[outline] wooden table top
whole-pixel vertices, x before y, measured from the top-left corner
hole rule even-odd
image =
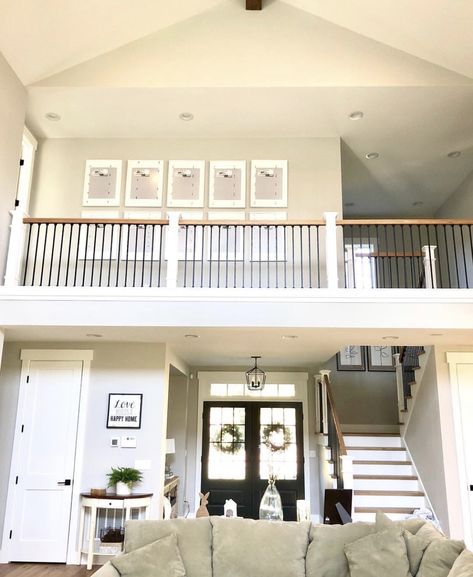
[[[93,499],[112,500],[135,499],[141,498],[152,497],[154,493],[133,493],[129,495],[118,495],[115,493],[107,493],[101,496],[98,496],[90,493],[81,493],[81,496],[84,497]]]

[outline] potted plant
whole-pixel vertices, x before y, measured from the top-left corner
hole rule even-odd
[[[130,495],[133,485],[142,481],[142,473],[138,470],[134,468],[122,467],[113,468],[113,466],[111,472],[107,474],[109,480],[108,485],[109,488],[115,486],[116,488],[116,494],[124,496]]]

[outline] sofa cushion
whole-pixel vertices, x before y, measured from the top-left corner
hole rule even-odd
[[[114,568],[110,561],[105,564],[99,569],[95,572],[93,573],[94,577],[120,577],[120,575],[118,571]]]
[[[377,577],[385,575],[389,575],[389,577],[411,577],[409,570],[409,564],[404,537],[400,528],[396,527],[369,535],[346,545],[344,549],[348,562],[351,577]]]
[[[465,549],[456,560],[452,567],[448,577],[473,577],[473,553]]]
[[[401,520],[402,521],[393,521],[386,515],[380,511],[376,511],[376,530],[381,531],[395,526],[407,530],[411,533],[415,535],[418,531],[426,522],[424,519],[417,518]]]
[[[255,575],[259,577],[305,577],[305,558],[308,546],[310,522],[283,522],[237,518],[211,517],[211,521],[213,528],[213,577],[251,577]]]
[[[415,577],[417,573],[425,551],[430,544],[435,539],[444,538],[442,534],[430,523],[426,522],[415,535],[404,529],[403,535],[405,539],[411,574]]]
[[[463,541],[456,541],[442,538],[433,540],[427,548],[425,552],[418,572],[416,577],[447,577],[454,563],[466,546]]]
[[[344,546],[377,531],[374,523],[368,523],[358,522],[345,525],[313,525],[311,530],[310,539],[310,543],[306,559],[306,573],[307,577],[349,577],[349,571],[348,562],[344,552]]]
[[[153,521],[149,520],[141,521],[130,521],[126,522],[124,552],[127,553],[171,534],[175,534],[186,572],[187,577],[212,577],[212,560],[211,556],[212,538],[212,529],[209,518],[201,518],[199,519],[177,519]]]
[[[185,577],[186,573],[177,543],[177,538],[175,534],[171,534],[167,536],[123,555],[120,555],[111,560],[112,565],[117,569],[121,577]]]

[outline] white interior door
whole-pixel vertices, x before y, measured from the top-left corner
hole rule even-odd
[[[9,555],[11,561],[56,562],[65,562],[68,542],[77,431],[82,373],[82,361],[31,361],[27,380],[21,384],[17,429],[20,438],[16,461],[18,470],[13,472],[16,477],[16,483]]]

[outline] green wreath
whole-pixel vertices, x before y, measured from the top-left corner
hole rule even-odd
[[[277,423],[275,424],[266,425],[262,430],[262,443],[272,452],[282,452],[286,451],[292,440],[291,430],[287,426]]]
[[[235,450],[235,445],[240,445],[244,443],[244,437],[239,427],[234,424],[225,424],[218,430],[213,440],[216,448],[221,452],[227,454],[233,454]]]

